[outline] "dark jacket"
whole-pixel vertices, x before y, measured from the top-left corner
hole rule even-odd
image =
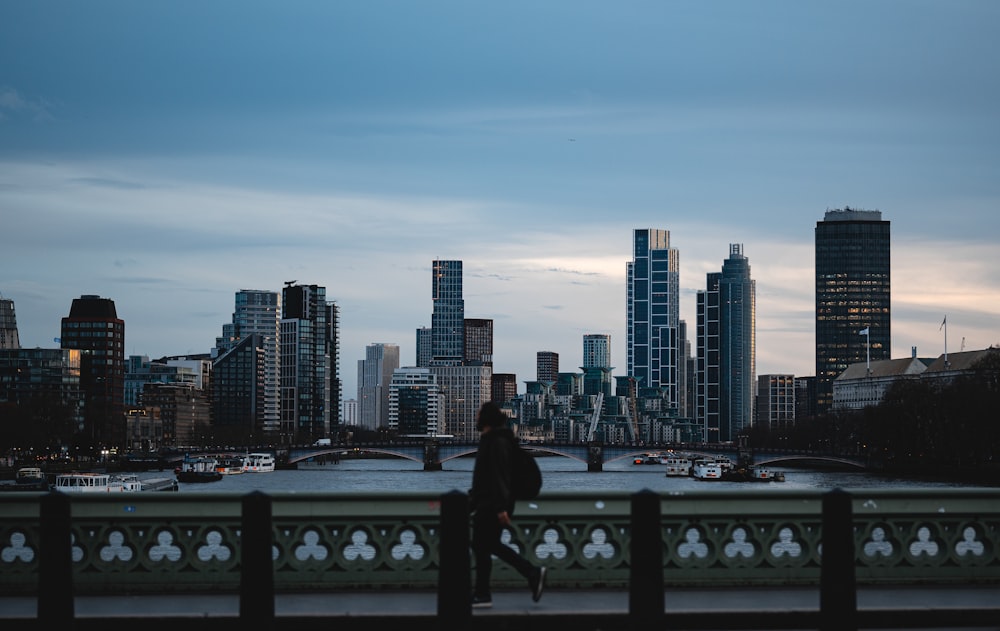
[[[515,502],[512,491],[512,452],[516,439],[511,429],[504,427],[495,427],[481,435],[473,471],[472,486],[470,493],[470,509],[474,512],[478,510],[489,511],[495,514],[506,511],[512,515]]]

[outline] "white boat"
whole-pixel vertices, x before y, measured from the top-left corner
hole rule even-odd
[[[722,480],[722,466],[717,462],[713,460],[703,459],[696,459],[692,465],[691,474],[695,479],[704,480]]]
[[[115,474],[84,472],[76,472],[56,475],[54,490],[69,493],[105,493],[138,492],[142,491],[142,484],[137,475],[133,474]]]
[[[673,454],[666,456],[664,463],[666,466],[666,477],[689,477],[691,474],[691,462],[690,457]]]
[[[223,475],[232,475],[244,473],[244,465],[245,459],[240,456],[227,456],[221,458],[218,463],[216,470]]]
[[[243,468],[243,472],[273,472],[275,469],[275,459],[273,454],[269,453],[248,453],[244,459]]]

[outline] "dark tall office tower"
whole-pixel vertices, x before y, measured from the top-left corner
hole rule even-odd
[[[832,405],[833,380],[853,363],[891,359],[890,222],[881,220],[881,211],[858,210],[846,208],[827,211],[823,220],[816,223],[815,233],[815,328],[816,414],[827,413]]]
[[[536,381],[552,384],[558,382],[559,366],[559,357],[558,353],[551,351],[538,351],[536,355]]]
[[[282,441],[310,442],[329,433],[331,417],[336,418],[336,409],[332,407],[330,378],[334,372],[328,319],[330,312],[325,288],[315,285],[295,285],[287,283],[282,292],[282,318],[280,322],[281,408],[281,427]]]
[[[432,264],[432,298],[433,302],[432,323],[432,366],[461,366],[464,358],[463,344],[464,336],[464,304],[462,284],[463,275],[462,262],[457,260],[435,260]]]
[[[216,346],[213,356],[217,364],[238,346],[242,346],[239,361],[227,360],[226,373],[229,379],[213,384],[218,388],[226,389],[231,392],[223,393],[216,390],[213,399],[213,423],[229,425],[236,423],[259,437],[263,435],[276,436],[280,428],[280,390],[279,386],[280,364],[279,344],[280,300],[277,291],[243,289],[235,293],[235,305],[231,323],[223,323],[222,337],[216,337]],[[245,418],[237,422],[232,409],[224,411],[222,400],[233,401],[242,396],[246,402],[253,401],[253,418]],[[252,366],[244,361],[251,356],[243,340],[253,335],[259,335],[255,339],[262,353],[261,368],[263,373],[259,378],[255,359]],[[246,409],[246,405],[239,405],[240,409]]]
[[[19,337],[13,300],[0,297],[0,349],[15,350],[20,348]]]
[[[343,397],[343,385],[339,370],[340,348],[340,328],[339,305],[334,301],[327,301],[326,306],[326,339],[327,353],[329,357],[329,371],[327,375],[327,381],[329,385],[329,424],[328,433],[333,435],[338,433],[343,422],[341,418],[341,405]]]
[[[702,440],[709,442],[719,442],[721,434],[721,380],[719,375],[720,365],[720,332],[721,328],[719,302],[720,298],[719,285],[722,276],[720,272],[707,273],[706,291],[698,291],[696,299],[696,376],[696,420],[703,432]]]
[[[706,290],[698,292],[697,300],[698,362],[698,420],[706,432],[705,440],[709,442],[735,441],[741,430],[752,425],[756,382],[755,369],[755,282],[750,277],[750,265],[739,244],[731,244],[729,257],[723,262],[722,273],[707,273]]]
[[[517,396],[517,389],[516,374],[512,373],[493,373],[491,383],[491,399],[499,404],[503,405],[513,399]]]
[[[421,367],[425,368],[430,366],[432,354],[432,329],[429,327],[421,327],[416,330],[416,367]]]
[[[633,260],[627,263],[627,314],[626,340],[627,374],[635,378],[639,390],[650,389],[662,392],[668,406],[676,412],[682,399],[680,391],[679,366],[683,353],[679,331],[679,251],[670,247],[668,230],[636,229],[633,236]]]
[[[480,365],[487,366],[493,366],[493,319],[464,319],[464,364],[472,366]]]
[[[211,406],[213,431],[223,444],[250,445],[266,440],[265,435],[277,436],[278,424],[269,430],[263,421],[263,411],[265,407],[266,371],[266,356],[264,336],[259,333],[251,333],[243,336],[213,361]]]
[[[124,404],[125,363],[124,350],[125,324],[117,315],[114,301],[94,295],[85,295],[73,300],[69,316],[61,320],[61,348],[81,350],[81,368],[80,379],[84,400],[84,422],[80,438],[85,447],[97,450],[104,448],[124,448],[126,431]]]

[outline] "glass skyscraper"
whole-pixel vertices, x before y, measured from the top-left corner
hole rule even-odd
[[[465,332],[463,288],[462,282],[463,276],[462,260],[434,260],[432,264],[432,295],[433,305],[431,331],[432,341],[431,366],[462,366],[464,357],[463,341]]]
[[[337,312],[335,304],[326,302],[326,287],[314,285],[296,285],[288,282],[282,292],[282,317],[280,321],[281,409],[281,432],[284,440],[297,440],[305,443],[330,434],[331,422],[336,423],[339,405],[339,374],[335,364],[338,352],[337,327],[331,319],[336,319]]]
[[[254,342],[261,351],[263,375],[259,397],[259,406],[254,402],[253,419],[243,419],[242,424],[248,423],[255,431],[270,435],[278,434],[280,424],[280,400],[279,377],[280,372],[279,327],[281,312],[278,292],[270,290],[241,289],[235,295],[232,322],[223,324],[222,336],[216,339],[215,359],[223,364],[227,361],[226,356],[238,346],[246,346],[245,340],[254,335],[260,336]],[[249,392],[256,388],[245,388],[252,381],[260,380],[255,373],[237,379],[245,385],[225,384],[218,386],[223,388],[233,385],[236,392]],[[221,422],[223,410],[217,410],[215,422]],[[252,354],[244,347],[240,352],[248,358]],[[234,362],[237,366],[249,366],[244,360]]]
[[[680,399],[679,363],[683,352],[679,326],[679,251],[669,246],[669,231],[657,229],[635,229],[633,236],[633,260],[627,263],[627,317],[626,336],[627,374],[636,378],[638,389],[650,389],[661,392],[670,408],[677,409]]]
[[[823,221],[817,222],[815,230],[815,332],[816,414],[827,413],[832,405],[833,380],[852,363],[891,359],[890,226],[890,222],[881,220],[881,212],[846,208],[826,211]]]
[[[750,266],[740,244],[731,244],[729,257],[723,262],[722,273],[707,273],[706,289],[697,293],[697,419],[705,432],[705,440],[709,442],[734,441],[741,430],[752,423],[754,405],[755,373],[755,282],[750,277]]]

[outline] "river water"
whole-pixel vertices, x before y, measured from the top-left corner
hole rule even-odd
[[[253,491],[272,492],[348,492],[413,491],[443,493],[454,490],[467,491],[471,484],[472,458],[446,461],[441,471],[424,471],[421,463],[403,459],[375,458],[371,459],[345,459],[336,464],[300,463],[298,470],[279,470],[267,473],[248,473],[224,476],[220,481],[205,483],[179,483],[179,492],[229,492],[241,494]],[[681,477],[666,477],[664,465],[637,465],[626,459],[605,463],[603,472],[588,472],[584,463],[562,457],[538,458],[544,480],[543,491],[594,490],[638,491],[645,489],[660,493],[734,487],[761,489],[906,488],[986,488],[978,485],[958,482],[914,480],[880,476],[864,472],[770,468],[785,473],[785,482],[745,482],[703,481]],[[142,478],[164,477],[166,472],[149,471],[141,474]]]

